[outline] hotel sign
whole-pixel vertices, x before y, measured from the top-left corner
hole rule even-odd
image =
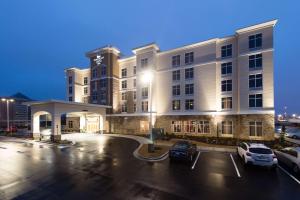
[[[104,59],[104,57],[100,55],[96,55],[98,56],[94,59],[94,62],[98,65],[100,65],[101,64],[103,59]]]

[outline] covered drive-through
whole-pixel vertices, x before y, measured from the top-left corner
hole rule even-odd
[[[56,141],[61,139],[62,125],[61,120],[63,115],[68,117],[69,116],[74,117],[74,116],[78,117],[79,129],[88,132],[98,132],[103,133],[105,130],[105,122],[106,110],[109,106],[71,102],[56,100],[51,100],[47,101],[28,102],[24,104],[31,106],[31,131],[35,139],[40,139],[41,137],[40,120],[40,116],[44,115],[48,115],[51,119],[51,123],[50,136],[51,140]]]

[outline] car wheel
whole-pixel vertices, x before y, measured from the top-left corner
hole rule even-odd
[[[299,173],[299,167],[295,164],[293,164],[293,170],[295,173]]]
[[[293,139],[297,139],[297,136],[295,135],[292,136]]]

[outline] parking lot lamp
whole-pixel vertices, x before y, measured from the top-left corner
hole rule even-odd
[[[2,102],[6,102],[7,110],[7,132],[11,131],[10,130],[9,123],[9,104],[10,102],[14,102],[14,99],[8,99],[2,98],[2,100],[1,98]]]

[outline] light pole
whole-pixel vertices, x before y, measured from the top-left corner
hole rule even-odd
[[[9,123],[9,102],[14,102],[14,99],[8,99],[2,98],[2,100],[1,98],[2,102],[6,102],[7,110],[7,132],[11,131],[10,130]]]
[[[149,131],[150,139],[152,142],[153,144],[153,139],[152,128],[153,130],[152,123],[152,88],[153,72],[151,71],[148,71],[144,72],[143,76],[143,80],[144,82],[149,84],[149,108],[150,106],[149,113],[150,111],[149,118]]]

